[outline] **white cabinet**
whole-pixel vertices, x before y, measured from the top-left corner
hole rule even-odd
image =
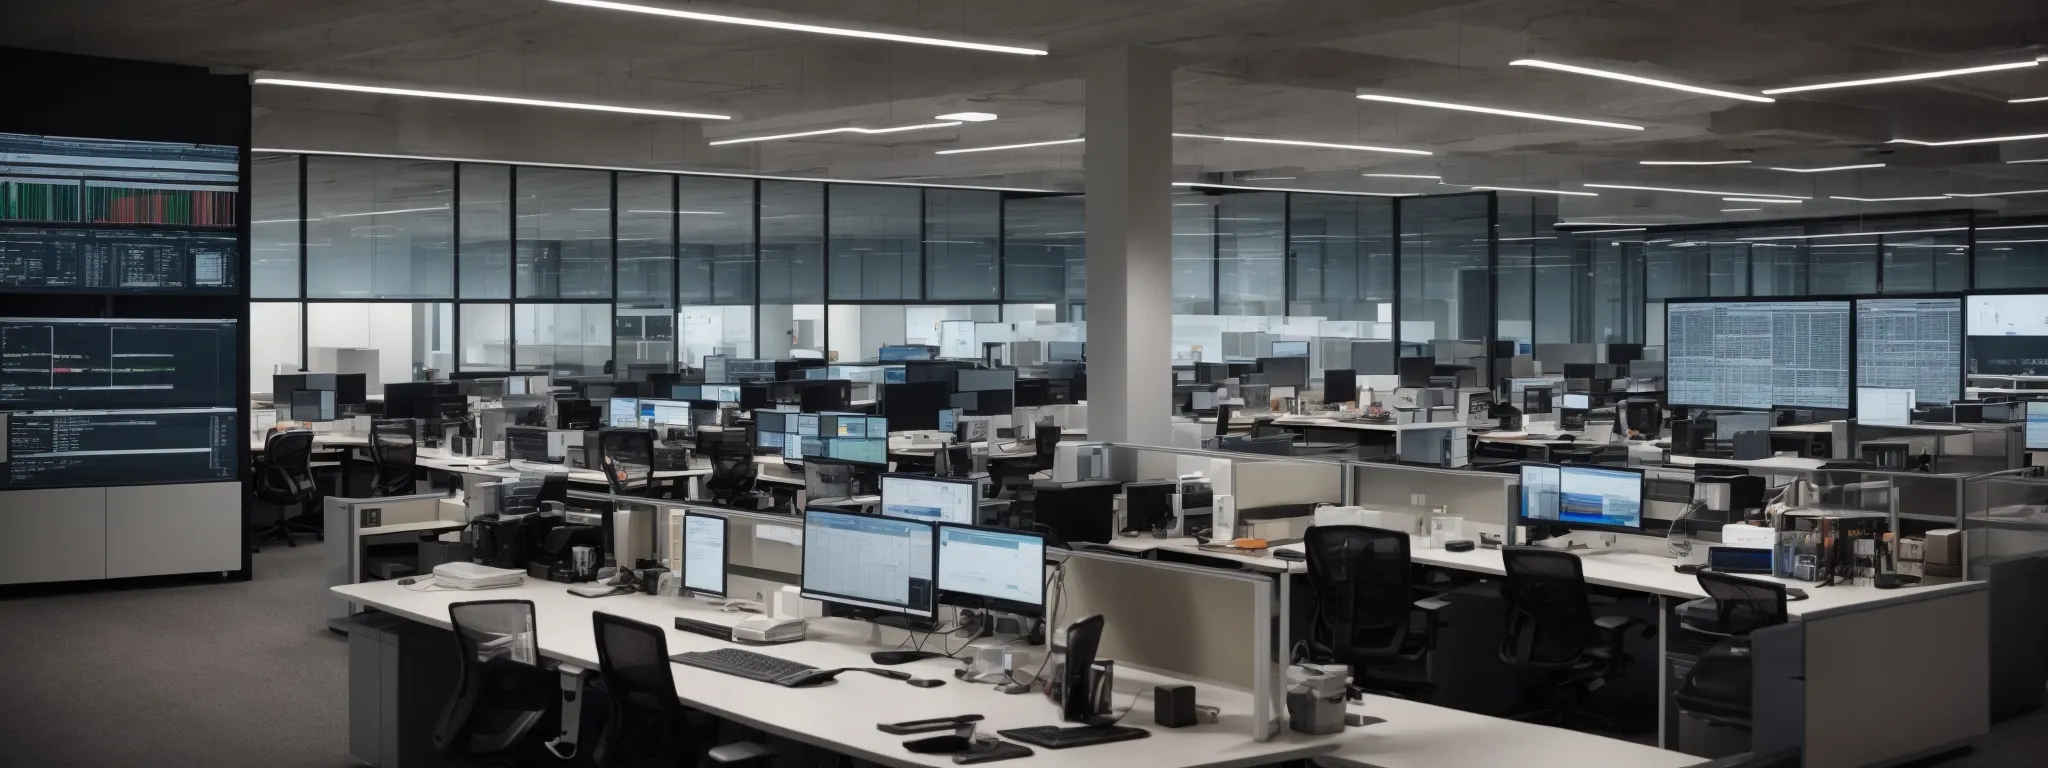
[[[231,482],[154,486],[133,486],[105,488],[105,578],[232,571],[241,569],[243,545],[241,483]]]
[[[100,488],[22,490],[0,493],[0,585],[101,579],[107,577],[107,489]]]

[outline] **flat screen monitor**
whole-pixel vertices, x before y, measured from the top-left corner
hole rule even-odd
[[[650,426],[657,424],[672,426],[687,427],[691,425],[691,403],[687,401],[640,399],[640,417],[645,425]]]
[[[1346,369],[1325,370],[1324,381],[1324,403],[1339,403],[1356,401],[1359,396],[1355,371]]]
[[[290,393],[290,416],[293,421],[331,421],[337,418],[336,411],[335,393],[330,390],[298,390]]]
[[[728,520],[723,517],[686,511],[684,519],[683,564],[683,585],[686,590],[697,594],[723,598],[727,593],[726,574],[729,555]]]
[[[1221,363],[1196,363],[1194,382],[1205,384],[1223,384],[1228,375],[1228,365]]]
[[[822,426],[820,416],[816,414],[798,414],[792,417],[786,417],[785,421],[794,420],[794,433],[805,437],[820,437]]]
[[[1581,393],[1566,393],[1560,397],[1560,407],[1569,410],[1587,410],[1591,409],[1590,395]]]
[[[429,418],[435,415],[421,404],[436,395],[453,395],[459,393],[459,386],[453,382],[397,382],[384,384],[384,417],[389,418]]]
[[[505,429],[505,444],[506,458],[517,461],[547,463],[551,458],[548,454],[548,430],[542,427],[508,426]]]
[[[742,388],[738,385],[722,385],[718,386],[703,386],[701,400],[711,400],[727,404],[739,404],[742,397]]]
[[[2030,401],[2026,402],[2024,436],[2026,450],[2041,450],[2048,451],[2048,401]]]
[[[1057,361],[1080,362],[1085,361],[1085,342],[1063,342],[1055,341],[1047,343],[1047,361]]]
[[[707,400],[703,393],[706,386],[700,384],[675,384],[670,387],[670,398],[678,400]]]
[[[789,421],[797,416],[793,412],[763,409],[754,411],[753,416],[757,432],[770,433],[784,433],[793,431]]]
[[[1768,410],[1774,407],[1848,410],[1850,398],[1851,301],[1802,300],[1798,301],[1671,302],[1667,306],[1667,392],[1672,405]]]
[[[950,406],[950,385],[944,382],[915,382],[883,385],[880,405],[892,428],[901,431],[932,431],[938,429],[938,412]]]
[[[1305,356],[1300,357],[1267,357],[1257,359],[1260,370],[1266,377],[1266,381],[1270,386],[1283,387],[1306,388],[1309,380],[1309,359]]]
[[[1522,392],[1522,409],[1525,415],[1545,414],[1553,412],[1553,391],[1549,386],[1527,387]]]
[[[0,412],[0,490],[53,487],[88,487],[233,481],[237,477],[238,457],[248,434],[239,428],[239,409],[232,408],[96,411]]]
[[[1856,387],[1913,391],[1919,403],[1946,404],[1962,397],[1964,341],[1961,298],[1863,299],[1856,302]]]
[[[1046,582],[1044,540],[1040,534],[956,525],[938,526],[937,585],[939,603],[968,607],[983,607],[995,611],[1033,616],[1043,615]]]
[[[704,382],[708,384],[722,384],[731,383],[728,367],[729,357],[721,355],[710,355],[703,358]]]
[[[803,558],[800,589],[803,597],[852,607],[928,618],[934,616],[935,535],[931,524],[905,519],[810,509],[805,512]]]
[[[242,264],[239,228],[245,226],[241,196],[241,151],[236,146],[0,133],[0,219],[6,222],[0,238],[0,293],[235,295]],[[192,108],[190,115],[153,114],[149,117],[190,126],[203,108],[190,98],[180,104]],[[140,106],[100,95],[109,115],[134,113]],[[112,119],[98,118],[91,128],[119,130]]]
[[[1904,426],[1910,424],[1912,410],[1917,401],[1915,390],[1909,389],[1858,387],[1857,392],[1857,421],[1864,424]]]
[[[87,409],[236,407],[238,340],[235,320],[0,318],[0,411]],[[10,270],[8,242],[0,232],[0,276]],[[272,392],[279,403],[288,402],[287,392]],[[326,383],[319,389],[333,389],[330,374]]]
[[[641,412],[640,401],[636,398],[611,397],[608,402],[606,425],[615,428],[634,428],[643,427],[647,424],[641,420]]]
[[[1309,341],[1273,341],[1272,346],[1272,357],[1309,357]]]
[[[885,346],[880,348],[878,358],[880,362],[896,362],[929,360],[933,358],[929,347],[921,346],[903,345],[901,346]]]
[[[1433,357],[1403,357],[1398,360],[1398,387],[1419,388],[1428,387],[1434,373],[1436,362]]]
[[[853,463],[877,466],[887,466],[887,437],[871,437],[869,438],[822,438],[825,457]]]
[[[962,369],[957,372],[956,392],[1009,391],[1014,389],[1017,379],[1017,371],[1013,369],[996,369],[992,370],[970,369]]]
[[[363,405],[367,403],[367,375],[363,373],[340,373],[334,375],[335,387],[335,401],[338,406]],[[498,382],[500,389],[502,389],[502,382]],[[463,394],[474,394],[469,391]]]
[[[928,522],[974,525],[977,502],[976,484],[972,481],[910,475],[883,475],[880,484],[881,508],[884,515]]]
[[[1521,469],[1521,518],[1528,523],[1564,525],[1570,528],[1616,530],[1639,533],[1642,527],[1643,473],[1640,469],[1522,464]]]

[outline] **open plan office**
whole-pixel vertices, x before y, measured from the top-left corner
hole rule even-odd
[[[990,130],[992,101],[904,96],[890,108],[936,113],[934,125],[796,119],[603,141],[690,149],[661,165],[523,160],[512,138],[479,155],[417,149],[484,126],[453,117],[379,152],[302,121],[306,144],[263,140],[303,104],[267,94],[318,78],[0,48],[0,69],[44,73],[0,115],[0,610],[44,600],[224,600],[306,563],[273,628],[217,631],[315,640],[343,685],[301,694],[347,713],[321,748],[366,766],[1155,766],[1817,768],[1941,763],[2042,707],[2048,665],[2048,279],[2011,262],[2048,218],[1967,206],[1837,216],[1597,221],[1566,191],[1444,182],[1456,164],[1343,171],[1394,192],[1245,185],[1289,176],[1186,175],[1167,138],[1278,151],[1400,151],[1371,146],[1166,133],[1172,65],[1136,47],[1086,66],[1090,182],[1114,196],[925,172],[873,134]],[[586,16],[641,8],[648,29],[709,22],[666,6],[533,0],[568,30]],[[776,151],[788,140],[896,153],[799,174]],[[484,96],[481,86],[450,97],[481,110],[578,109],[574,102]],[[917,153],[1079,152],[1077,129],[1055,139]],[[436,92],[383,86],[337,99],[429,99]],[[710,119],[613,105],[633,120]],[[680,74],[662,86],[603,90],[696,94]],[[744,23],[801,40],[817,25]],[[358,126],[349,100],[320,117]]]

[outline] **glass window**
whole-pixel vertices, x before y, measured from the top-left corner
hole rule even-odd
[[[612,307],[607,304],[517,304],[513,308],[514,363],[519,369],[545,369],[555,376],[596,376],[612,373]]]
[[[300,194],[300,155],[257,154],[252,156],[252,218],[250,230],[251,254],[251,298],[296,298],[300,295],[301,235]]]
[[[1975,277],[1977,288],[2015,288],[2048,287],[2048,224],[2035,225],[2007,220],[1981,222],[1976,232]]]
[[[464,304],[460,306],[461,344],[459,368],[463,370],[497,371],[511,369],[511,310],[508,304]]]
[[[763,359],[777,359],[795,356],[798,351],[809,357],[824,358],[826,353],[826,306],[822,304],[789,304],[764,303],[758,307],[757,357]]]
[[[458,169],[460,206],[459,217],[460,236],[459,267],[460,299],[506,299],[511,297],[512,283],[510,263],[512,215],[510,202],[512,167],[500,165],[462,164]]]
[[[926,189],[925,194],[925,231],[926,299],[936,301],[971,300],[994,300],[999,298],[999,283],[996,270],[1002,200],[1001,193],[991,191]]]
[[[678,248],[677,277],[678,296],[684,304],[751,305],[755,302],[755,182],[747,179],[683,176],[677,179]]]
[[[452,238],[453,164],[377,158],[313,156],[306,159],[308,296],[318,298],[444,298],[453,296]]]
[[[1877,231],[1909,233],[1882,236],[1883,293],[1902,293],[1959,291],[1967,288],[1967,269],[1970,243],[1967,217],[1944,217],[1918,220],[1889,220],[1869,228]],[[1917,230],[1952,230],[1948,231],[1921,231]]]
[[[454,305],[445,303],[382,302],[378,303],[309,303],[306,308],[307,364],[310,369],[333,370],[342,350],[358,356],[365,350],[376,355],[376,377],[368,383],[370,393],[382,393],[382,383],[423,380],[427,368],[445,372],[452,370],[454,341]]]
[[[1497,193],[1497,266],[1495,320],[1497,338],[1530,343],[1537,341],[1569,341],[1573,291],[1570,253],[1552,227],[1556,219],[1556,198],[1549,196]],[[1550,320],[1552,334],[1538,333],[1537,326],[1539,313]],[[1546,306],[1538,309],[1539,280]]]
[[[760,298],[763,303],[819,302],[824,298],[824,184],[811,182],[762,181],[759,185],[760,203]]]
[[[739,358],[755,358],[754,330],[755,310],[751,305],[711,305],[707,306],[683,306],[679,312],[680,342],[683,363],[693,368],[702,368],[704,356],[717,355]]]
[[[833,185],[829,192],[831,259],[829,273],[832,300],[916,300],[922,298],[920,247],[922,236],[922,192],[916,188],[887,186]]]
[[[1878,289],[1879,271],[1879,235],[1844,236],[1866,231],[1860,223],[1813,225],[1806,228],[1808,235],[1837,235],[1832,237],[1811,237],[1800,242],[1809,252],[1809,295],[1833,295],[1875,293]]]
[[[1766,240],[1749,240],[1752,283],[1752,294],[1756,296],[1801,296],[1809,293],[1809,270],[1810,254],[1802,240],[1792,236],[1804,235],[1804,228],[1795,225],[1736,230],[1739,236],[1749,238],[1785,238]]]
[[[1597,235],[1579,237],[1591,240],[1586,282],[1590,287],[1588,300],[1581,303],[1588,321],[1587,332],[1574,331],[1573,342],[1607,343],[1644,343],[1645,304],[1643,290],[1643,265],[1640,240],[1613,240]],[[1574,317],[1582,316],[1575,307]]]
[[[1215,313],[1215,278],[1217,197],[1197,192],[1184,192],[1173,195],[1172,236],[1173,277],[1172,282],[1172,312],[1176,315],[1206,315]]]
[[[1479,382],[1491,380],[1483,342],[1492,332],[1492,293],[1489,281],[1489,247],[1492,240],[1491,193],[1406,198],[1400,201],[1401,303],[1399,340],[1405,344],[1425,344],[1428,352],[1442,362],[1477,366]]]
[[[524,299],[602,299],[608,301],[612,298],[612,173],[603,171],[519,167],[514,170],[517,210],[516,297]]]
[[[674,176],[666,174],[622,173],[618,175],[617,250],[618,301],[622,306],[671,308],[671,287],[674,283],[674,251],[676,218],[673,195]]]
[[[881,347],[906,344],[905,306],[899,305],[841,305],[827,306],[828,359],[845,362],[854,362],[877,359]]]
[[[250,392],[255,393],[270,393],[273,388],[271,376],[281,370],[287,372],[299,370],[302,363],[303,344],[302,331],[302,304],[297,302],[251,302],[250,307],[250,356],[249,360]]]
[[[1394,201],[1387,198],[1294,194],[1290,206],[1290,250],[1294,268],[1292,296],[1292,315],[1317,316],[1343,321],[1391,322],[1394,287],[1393,225]]]
[[[1005,300],[1015,302],[1085,301],[1085,225],[1084,200],[1080,195],[1010,199],[1005,202],[1004,281]]]
[[[1285,233],[1287,197],[1286,193],[1237,193],[1220,197],[1217,220],[1217,284],[1218,313],[1225,315],[1274,316],[1285,314]]]

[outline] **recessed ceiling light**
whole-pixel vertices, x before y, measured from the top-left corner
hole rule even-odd
[[[935,154],[944,155],[1029,148],[1079,143],[1086,141],[1083,137],[1070,139],[981,147],[944,150],[936,151]]]
[[[1879,198],[1867,198],[1848,196],[1832,196],[1828,199],[1861,202],[1887,202],[1944,200],[1949,198],[1942,195],[1934,196],[1914,196]]]
[[[2024,61],[1965,68],[1864,79],[1796,86],[1764,90],[1764,94],[1770,95],[1826,89],[1872,85],[1947,77],[2038,66],[2039,62],[2031,58]]]
[[[1437,175],[1407,174],[1387,173],[1365,173],[1361,176],[1369,177],[1435,180],[1441,181],[1442,177]]]
[[[1837,233],[1802,235],[1763,236],[1736,238],[1745,241],[1768,241],[1791,240],[1826,239],[1848,237],[1858,237],[1937,233],[1967,231],[1969,227],[1947,227],[1925,229],[1869,232]]]
[[[351,84],[269,76],[260,73],[252,80],[255,84],[319,89],[492,103],[572,109],[667,117],[715,120],[730,120],[731,116],[725,115],[588,103],[559,101],[455,92]]]
[[[1476,185],[1469,185],[1473,189],[1524,193],[1547,194],[1575,196],[1598,196],[1598,193],[1547,189],[1516,188],[1496,186]]]
[[[1290,192],[1355,196],[1393,197],[1416,196],[1416,193],[1390,193],[1290,188],[1238,185],[1196,182],[1172,182],[1173,187],[1228,189],[1267,192]]]
[[[2039,194],[2048,194],[2048,189],[2036,189],[2034,190],[2019,190],[1989,193],[1947,193],[1948,197],[1968,198],[1987,197],[2000,197]]]
[[[996,114],[985,112],[970,112],[954,113],[936,116],[934,119],[945,121],[976,122],[994,121],[999,118]]]
[[[1174,133],[1173,136],[1180,138],[1217,140],[1228,142],[1253,143],[1317,148],[1371,151],[1429,156],[1431,152],[1421,150],[1383,147],[1379,146],[1331,143],[1282,139],[1256,138],[1182,133]]]
[[[2030,140],[2048,139],[2048,133],[2032,134],[1994,137],[1941,141],[1928,141],[1912,139],[1892,139],[1886,143],[1907,144],[1925,146],[1948,146]]]
[[[1743,196],[1754,196],[1768,195],[1772,193],[1755,193],[1699,190],[1691,189],[1595,183],[1584,183],[1584,187],[1679,193],[1718,196],[1736,195]],[[1806,200],[1812,198],[1790,195],[1771,195],[1780,199]]]
[[[1723,197],[1723,201],[1734,202],[1759,203],[1766,204],[1799,204],[1802,200],[1796,199],[1762,198],[1740,197]]]
[[[1024,47],[867,30],[854,28],[801,23],[738,15],[596,0],[553,0],[558,2],[595,8],[651,14],[684,19],[770,28],[783,30],[957,48],[982,51],[1040,56],[1049,54],[1044,48]]]
[[[1689,92],[1757,102],[1770,103],[1776,100],[1767,97],[1701,87],[1608,71],[1532,59],[1510,61],[1511,66],[1529,66],[1611,79]]]
[[[798,138],[845,133],[868,135],[888,134],[909,131],[958,126],[962,124],[959,120],[876,129],[853,127],[842,127],[784,134],[729,139],[707,142],[711,146],[718,146],[734,144]]]
[[[1648,160],[1639,161],[1639,165],[1662,166],[1706,166],[1749,164],[1753,161],[1747,160],[1694,161]]]
[[[1721,210],[1721,212],[1752,212],[1765,210],[1761,208],[1726,208]]]
[[[1884,163],[1865,164],[1812,168],[1771,167],[1769,170],[1799,173],[1817,173],[1843,171],[1887,167]]]
[[[1645,130],[1643,126],[1621,123],[1542,114],[1478,106],[1431,101],[1375,94],[1359,93],[1356,98],[1365,100],[1499,115],[1532,119],[1638,131]]]

